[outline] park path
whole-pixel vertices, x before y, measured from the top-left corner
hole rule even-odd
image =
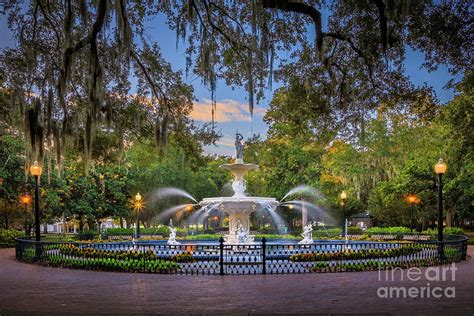
[[[228,315],[232,314],[305,313],[311,314],[324,313],[381,313],[395,314],[408,312],[435,315],[474,314],[474,258],[458,263],[455,281],[429,282],[424,276],[418,281],[397,280],[393,281],[379,281],[379,272],[324,273],[297,275],[254,275],[198,276],[117,273],[62,269],[38,266],[14,261],[14,249],[0,249],[0,316],[19,313],[25,315],[34,312],[62,315],[69,315],[90,313],[115,315],[122,314],[213,314]],[[455,287],[455,298],[379,298],[376,291],[381,287],[426,287],[428,282],[433,287]],[[470,257],[474,257],[474,246],[469,246],[468,253]]]

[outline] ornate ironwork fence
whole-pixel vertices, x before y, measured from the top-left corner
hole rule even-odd
[[[381,242],[352,240],[348,243],[341,241],[319,241],[305,246],[288,242],[268,242],[265,238],[251,245],[233,245],[225,244],[222,238],[217,242],[192,242],[175,245],[153,242],[94,242],[36,241],[26,238],[16,238],[16,257],[19,261],[36,263],[50,266],[109,271],[155,273],[206,274],[276,274],[355,271],[428,266],[461,261],[466,259],[467,249],[467,237],[460,235],[448,235],[443,243],[418,237],[389,242]]]

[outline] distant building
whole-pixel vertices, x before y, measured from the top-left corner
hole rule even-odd
[[[368,211],[367,211],[363,213],[359,213],[351,216],[351,221],[352,225],[360,228],[364,230],[368,228],[374,227],[373,226],[373,218]]]
[[[50,233],[79,233],[79,226],[76,220],[64,221],[66,220],[59,220],[52,224],[44,224],[44,230]],[[114,228],[121,227],[111,218],[105,218],[101,223],[100,231],[109,228]],[[86,229],[90,229],[87,227],[86,225]]]

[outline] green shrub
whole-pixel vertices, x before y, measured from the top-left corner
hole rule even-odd
[[[159,235],[168,236],[170,232],[169,228],[166,226],[161,226],[157,227],[140,228],[140,235]],[[106,237],[107,236],[135,235],[135,229],[133,228],[109,228],[102,234]],[[178,228],[177,230],[178,234],[187,231],[184,229]]]
[[[447,235],[452,234],[464,234],[464,232],[463,228],[459,227],[444,227],[443,229],[443,233]],[[429,229],[422,232],[423,233],[424,233],[432,235],[437,235],[437,229]]]
[[[192,254],[188,252],[185,252],[171,256],[170,260],[174,262],[184,263],[187,262],[194,262],[195,260]]]
[[[290,257],[290,261],[295,262],[303,262],[324,261],[347,260],[372,259],[386,258],[391,257],[396,257],[404,255],[410,255],[418,252],[422,250],[422,245],[412,244],[411,244],[397,248],[385,249],[367,249],[355,251],[353,250],[349,250],[334,252],[315,252],[309,253],[295,254]]]
[[[12,229],[0,229],[0,248],[4,248],[13,247],[15,246],[15,238],[22,236],[24,236],[24,232]]]
[[[184,240],[218,240],[221,236],[222,235],[212,234],[198,234],[196,235],[189,235],[183,238],[180,239]]]
[[[122,260],[125,259],[142,259],[144,258],[148,260],[156,259],[156,255],[150,248],[146,252],[142,252],[133,250],[106,250],[98,249],[90,247],[80,247],[75,244],[61,244],[57,245],[51,245],[60,249],[61,254],[72,256],[86,258],[106,258]]]
[[[366,232],[370,234],[400,234],[411,233],[411,232],[410,228],[406,227],[399,226],[397,227],[372,227],[368,229],[367,230]]]
[[[313,237],[315,238],[319,238],[324,237],[333,238],[341,236],[342,232],[342,229],[340,228],[331,228],[327,229],[323,228],[322,229],[314,230],[313,233]]]
[[[363,232],[361,228],[352,226],[349,226],[348,229],[348,234],[362,234]]]
[[[93,240],[97,238],[98,238],[99,234],[97,231],[91,230],[85,230],[87,231],[80,232],[77,237],[78,240]]]
[[[170,273],[177,270],[179,266],[177,263],[170,261],[151,259],[152,260],[133,259],[125,258],[126,259],[103,258],[90,258],[86,260],[81,259],[48,254],[45,263],[51,266],[60,267],[106,271],[127,272],[140,272],[163,273]]]
[[[257,239],[262,239],[264,236],[267,240],[270,239],[301,239],[301,236],[296,236],[285,234],[287,235],[271,234],[256,234],[255,237]]]

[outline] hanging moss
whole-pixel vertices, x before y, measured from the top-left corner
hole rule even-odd
[[[93,121],[91,113],[87,113],[86,118],[85,130],[84,141],[84,152],[85,170],[86,174],[89,174],[90,161],[92,157],[92,147],[93,135],[92,137],[93,129]]]
[[[155,121],[155,144],[157,149],[159,150],[161,147],[161,139],[162,141],[161,132],[161,122],[159,117],[157,117]]]
[[[164,151],[167,145],[168,139],[168,134],[169,120],[169,116],[166,114],[165,114],[162,121],[161,126],[161,145],[160,150],[163,151]]]

